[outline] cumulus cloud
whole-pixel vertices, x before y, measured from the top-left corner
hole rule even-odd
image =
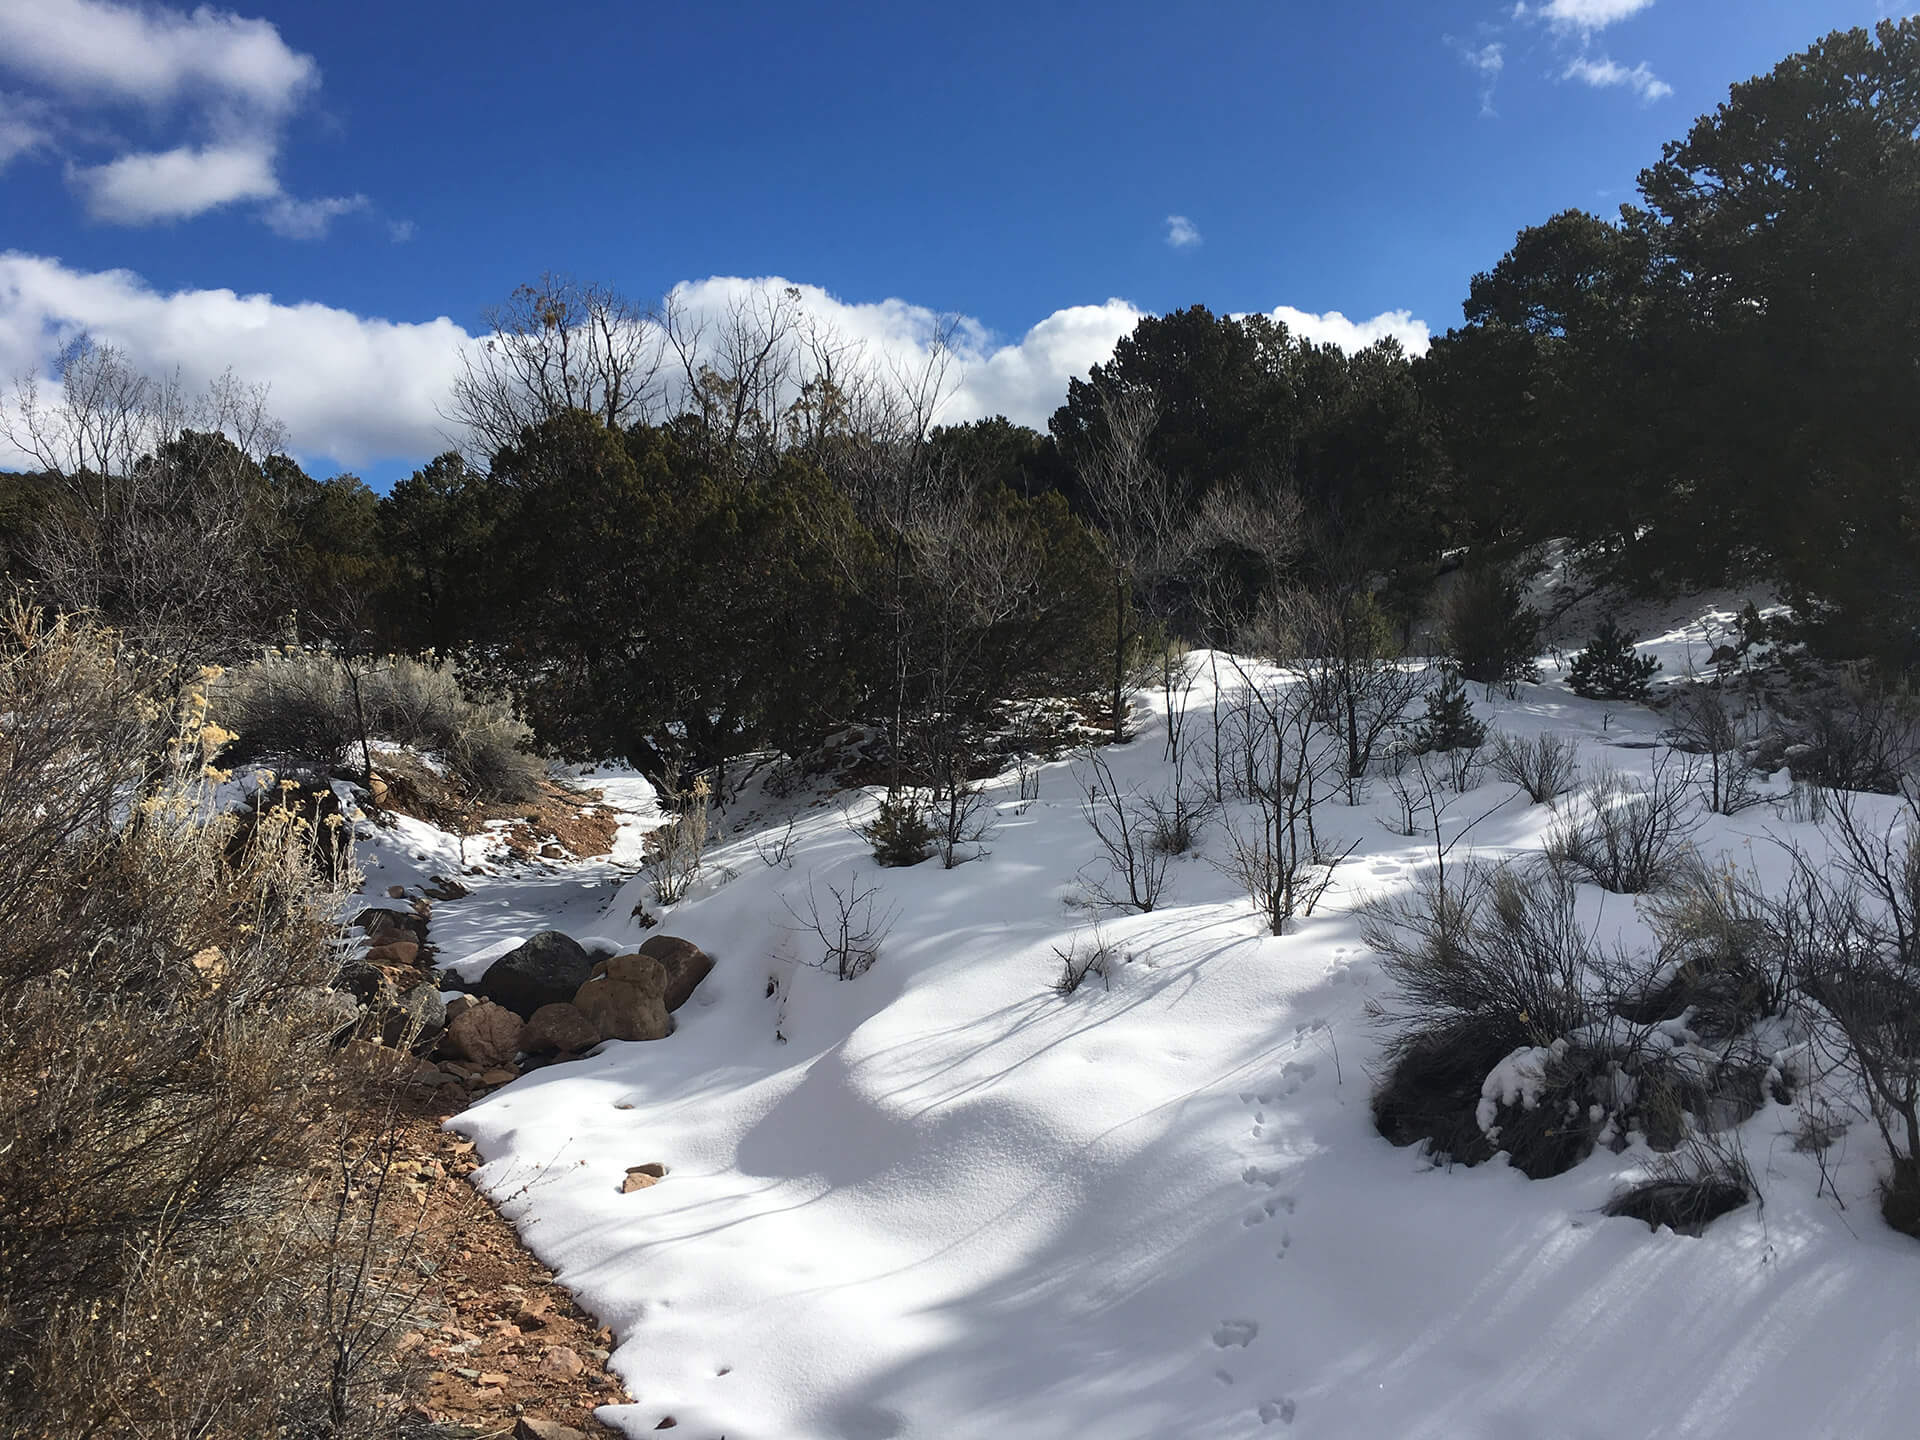
[[[191,13],[101,0],[35,0],[0,7],[0,53],[8,66],[75,96],[163,104],[212,92],[275,113],[287,111],[319,77],[315,61],[288,48],[271,22],[225,14],[203,6]]]
[[[1532,7],[1531,14],[1558,28],[1589,34],[1630,18],[1651,7],[1655,0],[1545,0]],[[1515,18],[1524,18],[1529,12],[1525,3],[1516,6]]]
[[[1582,56],[1572,59],[1562,78],[1577,80],[1591,87],[1599,88],[1628,87],[1646,104],[1672,95],[1673,91],[1671,86],[1654,75],[1647,64],[1643,62],[1630,69],[1604,56],[1597,59]]]
[[[240,201],[273,199],[281,194],[270,154],[255,146],[231,145],[202,147],[181,147],[164,152],[128,154],[102,166],[74,168],[70,177],[84,195],[93,218],[121,224],[134,225],[191,217]]]
[[[1188,217],[1181,215],[1168,215],[1165,222],[1167,229],[1165,239],[1167,245],[1176,249],[1188,248],[1198,246],[1202,243],[1203,238],[1199,230]]]
[[[0,4],[0,67],[45,92],[32,101],[45,114],[49,97],[85,111],[139,107],[151,123],[185,127],[184,142],[162,150],[124,153],[102,163],[67,153],[68,174],[94,219],[132,226],[185,219],[238,203],[253,203],[260,218],[280,233],[307,239],[324,233],[331,218],[365,206],[361,196],[299,200],[285,193],[275,171],[286,122],[320,83],[317,62],[287,45],[273,24],[200,6],[191,12],[111,0],[35,0]],[[27,149],[53,148],[53,130],[41,123],[29,135],[10,119],[10,102],[0,101],[0,164]]]
[[[223,289],[159,292],[128,271],[82,272],[33,254],[0,253],[0,376],[47,369],[59,347],[83,331],[125,350],[137,366],[198,385],[226,371],[269,387],[269,406],[286,425],[297,456],[360,467],[380,461],[424,461],[453,441],[440,412],[472,335],[448,318],[400,323],[315,303],[291,304]],[[691,320],[719,321],[741,302],[796,289],[806,316],[862,349],[869,359],[910,372],[923,365],[943,338],[951,351],[950,395],[937,419],[946,424],[998,414],[1040,429],[1065,397],[1069,380],[1107,358],[1145,314],[1124,299],[1058,309],[1015,339],[998,339],[976,321],[895,299],[860,304],[778,278],[713,277],[676,286],[672,301]],[[1401,310],[1359,321],[1282,306],[1269,313],[1305,338],[1355,349],[1392,334],[1416,354],[1427,348],[1427,326]],[[0,453],[0,468],[20,459]]]

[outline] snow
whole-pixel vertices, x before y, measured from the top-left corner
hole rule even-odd
[[[475,1179],[618,1341],[612,1361],[634,1400],[600,1413],[635,1437],[671,1416],[690,1439],[1348,1436],[1353,1437],[1908,1436],[1920,1403],[1920,1245],[1885,1228],[1876,1209],[1879,1140],[1859,1121],[1824,1159],[1794,1150],[1799,1110],[1769,1101],[1740,1131],[1763,1198],[1688,1238],[1599,1212],[1652,1158],[1640,1144],[1537,1183],[1496,1162],[1451,1172],[1376,1135],[1367,1101],[1382,1038],[1366,1007],[1389,995],[1350,913],[1358,897],[1413,881],[1432,860],[1432,839],[1391,834],[1385,786],[1358,808],[1330,805],[1326,824],[1359,845],[1317,913],[1276,939],[1205,857],[1176,860],[1165,907],[1145,916],[1069,908],[1098,853],[1067,761],[1044,769],[1039,799],[1023,806],[1006,778],[988,856],[954,869],[877,870],[837,803],[755,797],[762,825],[794,822],[791,866],[765,863],[750,834],[721,833],[697,897],[664,912],[659,930],[695,940],[718,962],[667,1038],[532,1072],[456,1118],[487,1161]],[[435,908],[433,938],[465,978],[542,928],[637,947],[636,904],[661,913],[635,866],[658,808],[638,777],[591,775],[629,817],[611,858],[462,876],[473,894]],[[1478,709],[1507,729],[1578,736],[1584,765],[1648,775],[1660,717],[1638,706],[1583,701],[1550,682]],[[894,922],[871,972],[844,984],[817,970],[821,942],[796,924],[809,892],[879,884]],[[1553,814],[1491,778],[1453,808],[1481,854],[1536,849]],[[459,842],[407,821],[373,841],[369,890],[457,871]],[[1767,807],[1705,822],[1696,843],[1769,875],[1782,863],[1769,837],[1816,833]],[[1164,789],[1163,718],[1156,707],[1138,737],[1106,754],[1120,784]],[[1582,913],[1604,945],[1646,943],[1632,900],[1583,888]],[[1049,989],[1067,947],[1091,943],[1095,927],[1119,962],[1068,998]],[[654,1160],[669,1167],[662,1184],[621,1195],[625,1168]],[[1525,1056],[1501,1074],[1492,1094],[1527,1094]],[[1205,677],[1189,699],[1197,728],[1210,705]],[[1221,855],[1217,821],[1202,851]]]

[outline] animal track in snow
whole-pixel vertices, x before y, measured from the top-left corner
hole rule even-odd
[[[1212,1333],[1213,1344],[1220,1349],[1235,1347],[1246,1348],[1259,1333],[1258,1323],[1251,1320],[1226,1320],[1217,1325]]]
[[[1295,1402],[1289,1398],[1265,1401],[1259,1408],[1258,1414],[1263,1424],[1270,1424],[1276,1421],[1291,1425],[1297,1412]]]
[[[1250,1227],[1260,1224],[1273,1217],[1283,1209],[1291,1215],[1294,1211],[1296,1202],[1289,1195],[1267,1199],[1259,1209],[1249,1214],[1243,1221],[1243,1226]]]
[[[1283,1232],[1280,1247],[1275,1254],[1275,1258],[1282,1261],[1286,1260],[1293,1242],[1290,1233]]]
[[[1278,1170],[1268,1171],[1254,1165],[1250,1165],[1242,1171],[1243,1182],[1249,1185],[1257,1185],[1272,1188],[1278,1185],[1285,1172]]]

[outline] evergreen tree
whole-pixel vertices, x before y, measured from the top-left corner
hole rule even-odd
[[[1613,700],[1643,700],[1647,694],[1650,679],[1662,666],[1656,657],[1637,655],[1634,636],[1620,629],[1610,617],[1603,620],[1586,647],[1570,664],[1567,675],[1569,686],[1582,697]]]
[[[1429,753],[1476,749],[1486,741],[1487,728],[1476,716],[1462,676],[1457,669],[1449,666],[1444,669],[1440,685],[1427,693],[1425,716],[1414,726],[1414,746],[1419,753]]]

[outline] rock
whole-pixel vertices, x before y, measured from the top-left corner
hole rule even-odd
[[[454,999],[445,1002],[445,1013],[446,1019],[449,1023],[456,1017],[478,1003],[474,998],[468,995],[456,995]],[[442,989],[448,988],[441,984]],[[436,977],[436,984],[440,978]]]
[[[580,986],[573,1002],[603,1040],[650,1040],[664,1038],[672,1029],[664,999],[665,973],[657,963],[643,956],[625,956],[609,961],[607,973]],[[631,962],[622,965],[618,977],[614,972],[614,962]]]
[[[585,1432],[554,1421],[536,1417],[522,1416],[517,1420],[513,1433],[513,1440],[591,1440]]]
[[[591,976],[593,958],[570,937],[559,931],[546,931],[536,935],[492,964],[476,986],[477,993],[509,1009],[525,1020],[543,1005],[568,1002]]]
[[[561,1346],[548,1347],[539,1367],[542,1373],[567,1377],[578,1376],[585,1370],[585,1363],[571,1347]]]
[[[627,1168],[620,1193],[630,1193],[653,1186],[663,1179],[667,1171],[665,1166],[658,1162],[650,1162],[646,1164]]]
[[[400,899],[405,898],[407,893],[405,886],[396,884],[388,887],[386,893],[389,898]]]
[[[669,1012],[679,1009],[715,966],[713,960],[697,946],[681,938],[667,935],[650,937],[640,948],[639,953],[657,960],[666,973],[665,1003]]]
[[[408,1045],[416,1049],[424,1049],[431,1045],[447,1027],[448,1013],[436,987],[430,983],[420,983],[409,989],[385,1015],[381,1023],[382,1043],[393,1046]]]
[[[398,994],[389,978],[381,968],[363,958],[354,958],[342,964],[335,978],[334,989],[348,994],[358,1003],[377,1013],[383,1012],[397,1002]]]
[[[496,1067],[487,1069],[478,1077],[481,1083],[488,1086],[497,1086],[509,1083],[518,1077],[514,1070]]]
[[[393,940],[371,946],[364,958],[374,965],[412,966],[416,961],[421,947],[412,940]]]
[[[446,877],[436,875],[431,877],[431,884],[423,890],[424,897],[437,901],[448,901],[464,898],[471,892],[456,880]]]
[[[506,1064],[519,1051],[524,1025],[521,1019],[510,1010],[487,1000],[469,1007],[449,1023],[441,1047],[455,1057],[488,1067]]]
[[[537,1055],[555,1053],[577,1054],[592,1048],[601,1041],[595,1025],[572,1003],[542,1005],[530,1018],[522,1038],[522,1048],[528,1053]]]
[[[370,907],[359,912],[351,922],[352,926],[364,930],[371,939],[386,931],[399,931],[405,934],[393,938],[409,938],[418,944],[425,945],[428,924],[424,918],[411,912],[384,907]]]
[[[317,1021],[331,1040],[356,1025],[362,1012],[360,1005],[353,995],[340,990],[315,990],[303,993],[311,1000]]]

